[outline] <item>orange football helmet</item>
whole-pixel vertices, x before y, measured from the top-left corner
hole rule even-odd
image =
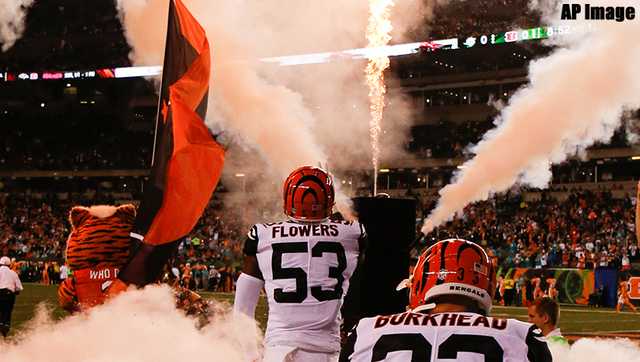
[[[319,221],[329,217],[331,215],[335,197],[334,193],[333,180],[330,174],[322,169],[310,166],[303,166],[293,171],[287,178],[284,183],[283,189],[284,205],[284,213],[290,217],[295,219],[313,221]]]
[[[439,242],[430,247],[420,255],[409,282],[410,286],[409,307],[413,309],[427,303],[437,296],[448,295],[460,295],[477,301],[480,308],[488,314],[491,308],[496,286],[496,277],[491,261],[483,248],[472,242],[459,239],[448,239]]]

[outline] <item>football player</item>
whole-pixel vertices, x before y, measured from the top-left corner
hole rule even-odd
[[[478,245],[468,241],[456,239],[448,239],[434,244],[421,255],[408,282],[410,289],[409,309],[404,313],[362,319],[352,331],[340,356],[340,361],[366,362],[375,361],[476,361],[495,362],[510,361],[551,362],[552,358],[546,342],[535,325],[516,320],[489,317],[495,285],[495,273],[486,252]]]
[[[265,339],[264,361],[337,361],[340,346],[340,309],[352,275],[362,254],[366,238],[363,226],[356,221],[352,222],[329,220],[334,202],[334,190],[332,176],[320,168],[306,166],[294,170],[283,184],[284,212],[288,217],[287,221],[265,224],[256,224],[250,229],[244,248],[245,260],[242,274],[238,277],[234,306],[234,311],[246,314],[253,318],[260,291],[264,286],[268,300],[269,313]]]

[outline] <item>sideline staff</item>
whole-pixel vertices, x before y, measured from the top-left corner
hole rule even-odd
[[[529,322],[535,324],[542,332],[549,342],[566,345],[568,345],[567,339],[562,336],[561,330],[557,327],[560,313],[558,303],[554,300],[548,297],[541,297],[543,298],[536,299],[528,309]]]
[[[11,320],[11,316],[15,302],[16,296],[18,293],[24,289],[18,276],[14,271],[10,269],[11,260],[7,256],[3,256],[0,260],[0,333],[5,337],[7,336],[10,328]]]

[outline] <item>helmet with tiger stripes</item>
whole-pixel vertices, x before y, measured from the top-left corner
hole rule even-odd
[[[438,242],[422,253],[414,269],[409,282],[410,286],[409,307],[413,309],[432,302],[439,296],[450,295],[457,295],[469,298],[477,302],[479,308],[487,314],[489,313],[491,308],[496,286],[496,276],[492,263],[484,249],[475,243],[460,239],[446,239]]]
[[[288,176],[283,185],[284,213],[293,219],[309,221],[320,221],[327,218],[331,215],[335,196],[332,176],[326,171],[318,167],[304,166],[295,170]]]

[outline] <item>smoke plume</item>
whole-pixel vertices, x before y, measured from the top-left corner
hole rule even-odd
[[[248,156],[241,162],[227,164],[225,168],[226,179],[238,172],[264,175],[265,184],[279,185],[267,195],[279,195],[281,182],[290,171],[301,165],[327,165],[340,176],[340,171],[369,166],[371,158],[371,147],[369,143],[369,100],[364,75],[365,61],[338,61],[327,64],[283,67],[259,62],[260,57],[278,56],[341,50],[366,46],[365,34],[368,16],[368,3],[359,0],[339,1],[226,1],[184,0],[185,4],[207,31],[212,50],[212,76],[208,122],[213,129],[222,130],[235,141],[228,153],[234,153],[239,148]],[[162,59],[168,0],[117,0],[128,41],[133,50],[131,57],[136,65],[160,64]],[[389,106],[383,120],[382,153],[383,161],[401,156],[411,111],[403,97],[399,95],[388,97]],[[415,4],[399,4],[393,15],[395,36],[422,20],[421,10],[428,8],[419,2]]]
[[[553,356],[553,361],[560,362],[574,362],[585,361],[596,362],[619,361],[640,362],[640,349],[637,344],[627,339],[602,339],[582,338],[569,347],[552,343],[549,346]]]
[[[12,47],[16,40],[17,40],[21,37],[24,30],[24,23],[26,16],[27,9],[32,5],[33,0],[4,0],[0,2],[0,39],[1,49],[3,52]]]
[[[485,199],[516,184],[544,188],[551,179],[550,165],[561,162],[596,142],[607,142],[619,126],[622,112],[640,107],[640,43],[627,41],[640,35],[640,23],[636,20],[622,22],[608,21],[573,21],[569,24],[560,20],[560,3],[553,1],[536,1],[535,5],[547,16],[547,22],[555,26],[569,25],[574,29],[584,27],[584,32],[576,32],[568,36],[555,38],[554,43],[558,48],[548,56],[531,62],[529,69],[530,84],[516,92],[495,122],[496,128],[488,132],[478,144],[471,149],[475,155],[454,178],[453,183],[441,189],[439,202],[426,221],[422,232],[427,233],[435,227],[448,220],[470,203]],[[611,5],[609,1],[589,1],[591,7]],[[617,1],[616,5],[636,5],[636,1]]]
[[[63,360],[68,362],[93,361],[134,361],[138,362],[153,361],[244,361],[248,351],[255,351],[260,341],[260,333],[254,321],[227,313],[217,316],[212,323],[199,330],[195,326],[195,321],[174,308],[174,299],[168,287],[151,286],[139,291],[131,291],[120,296],[109,303],[90,310],[87,314],[71,316],[57,322],[51,320],[45,308],[40,307],[35,318],[29,322],[27,329],[12,342],[0,342],[0,354],[3,362],[46,362],[54,360]]]

